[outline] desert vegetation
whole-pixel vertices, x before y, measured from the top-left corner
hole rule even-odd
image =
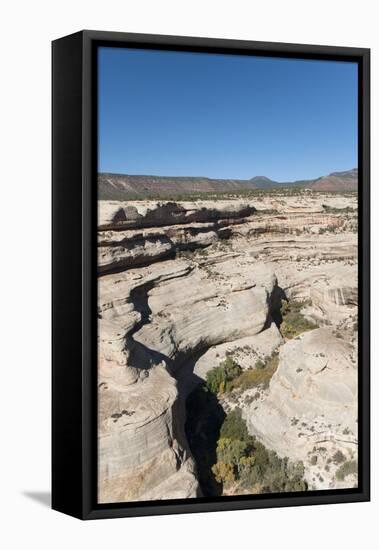
[[[242,417],[240,408],[236,408],[226,416],[222,424],[216,450],[217,462],[211,467],[217,481],[223,484],[225,494],[237,492],[266,493],[304,491],[308,488],[303,478],[304,474],[304,467],[301,461],[292,464],[287,457],[281,458],[273,451],[269,451],[256,438],[249,435],[246,424]]]
[[[243,391],[261,386],[267,387],[272,376],[276,370],[279,362],[278,352],[275,351],[272,355],[258,360],[256,364],[244,371],[233,358],[229,356],[217,366],[208,371],[206,378],[207,389],[214,393],[229,393],[234,390]]]
[[[227,356],[224,361],[221,362],[219,366],[215,367],[209,371],[206,376],[206,380],[207,388],[212,392],[216,394],[225,392],[230,391],[231,387],[231,382],[240,376],[242,372],[241,368],[236,361],[234,361],[231,356]]]
[[[312,330],[318,327],[317,323],[307,318],[302,312],[303,308],[307,305],[307,302],[282,300],[281,311],[282,321],[280,325],[280,331],[285,338],[290,339],[295,337],[306,331]]]

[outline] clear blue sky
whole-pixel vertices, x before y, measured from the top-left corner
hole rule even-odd
[[[333,171],[350,169],[357,166],[357,65],[353,63],[159,51],[101,47],[99,53],[99,171],[131,174],[185,176],[199,176],[248,179],[258,174],[280,181],[319,177]]]

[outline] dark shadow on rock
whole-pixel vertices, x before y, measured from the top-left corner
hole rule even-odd
[[[132,338],[127,341],[126,345],[130,352],[128,362],[128,366],[136,368],[142,370],[147,370],[163,362],[165,363],[169,371],[172,363],[171,359],[164,354],[158,351],[152,349]]]
[[[137,267],[141,267],[157,263],[175,258],[176,252],[174,245],[171,249],[164,251],[160,254],[158,254],[154,257],[145,259],[143,257],[135,259],[131,261],[130,257],[126,257],[124,261],[112,263],[113,264],[102,266],[98,266],[98,276],[101,276],[111,274],[121,273],[130,269],[133,269]]]
[[[217,482],[211,468],[217,461],[216,449],[221,427],[226,415],[216,396],[207,390],[204,381],[194,371],[194,367],[201,356],[209,349],[209,345],[200,344],[189,352],[176,353],[175,358],[171,358],[160,352],[149,347],[135,339],[137,332],[144,326],[150,324],[152,312],[148,302],[149,292],[153,286],[153,282],[134,288],[130,295],[130,300],[133,304],[135,310],[140,313],[141,319],[128,334],[125,343],[130,352],[128,362],[129,366],[145,370],[148,377],[148,370],[155,365],[165,362],[168,372],[177,380],[178,397],[173,410],[173,434],[179,445],[178,468],[188,452],[192,455],[196,465],[197,474],[202,496],[218,496],[222,494],[222,484]]]
[[[130,334],[137,332],[144,324],[150,323],[151,310],[148,303],[148,295],[149,291],[153,288],[154,284],[153,283],[149,283],[141,286],[137,286],[131,290],[130,295],[130,299],[133,304],[135,310],[140,313],[141,317],[140,322],[136,324],[133,330]]]
[[[196,464],[198,480],[204,497],[215,496],[222,496],[222,484],[217,482],[211,468],[217,461],[217,456],[216,451],[221,427],[226,415],[217,398],[217,396],[207,390],[205,384],[203,383],[198,385],[194,391],[188,396],[186,403],[186,418],[185,429],[187,440]]]
[[[171,361],[167,356],[156,350],[152,349],[132,337],[145,325],[151,324],[151,310],[148,301],[148,293],[154,285],[152,282],[135,288],[130,292],[130,298],[135,310],[140,313],[141,319],[128,334],[125,342],[127,347],[130,351],[128,366],[143,369],[148,369],[160,363],[165,362],[170,369]]]
[[[51,493],[47,491],[25,491],[21,494],[26,497],[46,507],[51,507]]]
[[[201,496],[220,496],[222,492],[222,485],[216,481],[211,468],[217,461],[216,449],[222,423],[226,415],[216,396],[207,390],[204,380],[193,371],[198,360],[210,348],[207,346],[193,352],[190,356],[179,358],[175,365],[174,375],[177,381],[183,417],[185,417],[184,436],[183,442],[189,449],[194,459],[196,465],[197,475],[201,490]]]
[[[280,286],[276,285],[274,288],[270,298],[269,308],[270,312],[270,316],[279,329],[282,322],[282,316],[281,311],[282,301],[287,299],[285,292]]]

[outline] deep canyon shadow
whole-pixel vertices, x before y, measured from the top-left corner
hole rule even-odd
[[[226,415],[217,398],[214,394],[208,391],[204,383],[197,386],[188,397],[186,401],[186,417],[185,430],[188,443],[197,466],[198,480],[204,497],[222,495],[222,484],[217,482],[211,468],[217,461],[216,449],[221,427]]]

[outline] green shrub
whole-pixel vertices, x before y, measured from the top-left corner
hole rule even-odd
[[[226,389],[227,383],[231,381],[240,375],[242,371],[240,365],[229,356],[227,356],[224,361],[221,362],[219,366],[212,369],[207,373],[206,378],[206,384],[209,390],[210,391],[216,394],[220,392],[224,392]]]
[[[332,459],[333,461],[336,465],[340,464],[346,460],[346,458],[344,454],[339,450],[333,455]]]
[[[247,446],[248,447],[247,443],[238,439],[220,438],[217,445],[217,461],[225,464],[229,464],[233,469],[235,471],[239,474],[242,466],[241,463],[242,458],[246,457]]]
[[[252,439],[248,432],[246,423],[242,417],[241,409],[237,407],[232,411],[228,414],[224,420],[220,430],[220,438],[225,438],[233,440],[239,440],[244,442],[248,444],[251,444],[253,440]]]
[[[275,452],[268,449],[254,437],[249,435],[246,424],[242,418],[240,409],[236,408],[225,418],[220,431],[220,437],[217,444],[217,463],[211,468],[218,482],[227,486],[237,483],[243,488],[256,493],[290,492],[307,490],[307,486],[304,480],[304,467],[302,462],[291,463],[288,458],[280,458]]]
[[[232,380],[226,387],[228,392],[234,389],[238,389],[244,391],[254,387],[261,386],[267,387],[273,375],[277,369],[279,361],[279,357],[277,352],[275,352],[269,357],[265,358],[265,361],[257,367],[257,363],[255,368],[249,369],[243,372],[237,377]]]

